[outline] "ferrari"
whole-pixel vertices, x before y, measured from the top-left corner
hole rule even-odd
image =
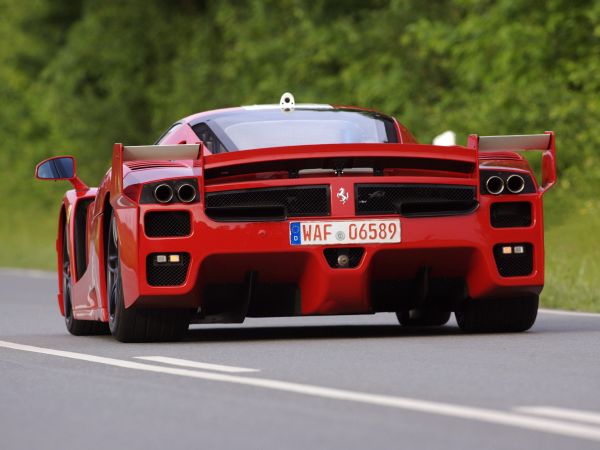
[[[467,146],[419,144],[407,128],[389,115],[366,109],[318,104],[296,104],[292,94],[285,93],[278,104],[248,106],[197,113],[173,123],[153,145],[136,146],[113,144],[111,166],[97,187],[89,187],[77,176],[75,158],[68,156],[51,157],[35,166],[38,180],[68,180],[71,184],[60,205],[56,245],[58,269],[58,304],[70,334],[83,335],[110,333],[121,342],[170,341],[182,338],[192,323],[242,323],[246,317],[269,317],[395,313],[402,327],[443,326],[454,312],[459,328],[465,332],[518,332],[528,330],[535,321],[544,280],[543,195],[556,181],[555,133],[549,131],[532,135],[469,136]],[[541,151],[540,180],[522,152]]]

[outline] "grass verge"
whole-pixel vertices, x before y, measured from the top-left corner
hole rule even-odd
[[[550,228],[545,234],[546,262],[546,272],[545,287],[541,297],[543,307],[600,312],[600,218],[580,212],[559,225]]]

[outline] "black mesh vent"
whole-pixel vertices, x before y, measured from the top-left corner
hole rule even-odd
[[[329,248],[324,250],[324,254],[327,261],[331,268],[340,268],[338,265],[338,257],[343,254],[346,254],[349,258],[349,262],[347,268],[354,268],[358,266],[363,256],[364,252],[364,248]]]
[[[430,216],[464,214],[472,211],[477,207],[476,190],[475,186],[449,185],[397,184],[358,184],[356,188],[355,203],[356,213],[360,215],[375,214],[401,214],[405,216]]]
[[[186,278],[190,259],[190,255],[186,253],[180,254],[180,262],[176,263],[162,262],[157,262],[157,254],[154,253],[147,256],[146,263],[146,272],[148,284],[152,286],[177,286],[183,284]]]
[[[76,205],[75,216],[75,225],[74,229],[75,237],[75,250],[76,276],[78,280],[83,276],[87,268],[87,215],[89,207],[93,199],[91,198],[85,198],[78,201]]]
[[[501,203],[495,203],[491,205],[490,216],[491,225],[496,228],[527,227],[531,225],[532,221],[531,204],[528,202],[503,202]]]
[[[494,255],[499,274],[504,277],[525,276],[530,275],[533,270],[533,248],[532,244],[526,243],[520,243],[516,244],[499,244],[494,247]],[[507,247],[511,247],[511,252],[507,254],[503,253],[503,248]],[[515,252],[515,248],[522,247],[523,251],[522,253]]]
[[[175,237],[188,236],[191,232],[191,221],[189,212],[185,211],[153,211],[145,214],[144,219],[145,234],[149,237]]]
[[[216,220],[231,221],[274,220],[283,220],[288,217],[317,216],[328,216],[330,212],[329,205],[329,186],[303,186],[301,187],[285,187],[228,191],[207,193],[205,197],[207,215]]]

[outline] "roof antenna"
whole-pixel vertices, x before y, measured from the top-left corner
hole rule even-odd
[[[281,96],[280,103],[280,107],[282,111],[287,112],[293,111],[295,107],[295,101],[294,97],[291,93],[287,92]]]

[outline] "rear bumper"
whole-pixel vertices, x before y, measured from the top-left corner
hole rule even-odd
[[[192,220],[192,233],[187,237],[149,238],[144,231],[144,213],[158,209],[153,205],[145,205],[121,211],[128,238],[134,240],[122,254],[126,306],[204,308],[216,300],[210,296],[215,292],[237,292],[243,297],[247,289],[257,296],[272,296],[270,303],[277,311],[277,295],[286,296],[291,304],[281,315],[347,314],[391,310],[408,301],[414,301],[419,283],[450,289],[462,284],[465,296],[473,298],[506,297],[540,292],[544,282],[544,266],[542,204],[540,195],[521,195],[518,200],[532,203],[532,226],[499,229],[490,226],[490,206],[492,202],[515,201],[515,196],[481,197],[479,207],[472,213],[447,217],[400,218],[402,229],[402,243],[355,245],[365,250],[356,268],[332,268],[323,253],[327,246],[290,246],[289,221],[271,222],[216,222],[208,218],[200,204],[190,206],[176,205],[159,209],[189,210]],[[177,286],[152,286],[147,283],[146,270],[148,255],[155,254],[189,254],[189,263],[183,283]],[[528,276],[500,276],[494,255],[494,247],[499,244],[531,244],[533,269]],[[367,220],[392,216],[346,216],[328,218],[327,220]],[[253,286],[248,285],[250,273]]]

